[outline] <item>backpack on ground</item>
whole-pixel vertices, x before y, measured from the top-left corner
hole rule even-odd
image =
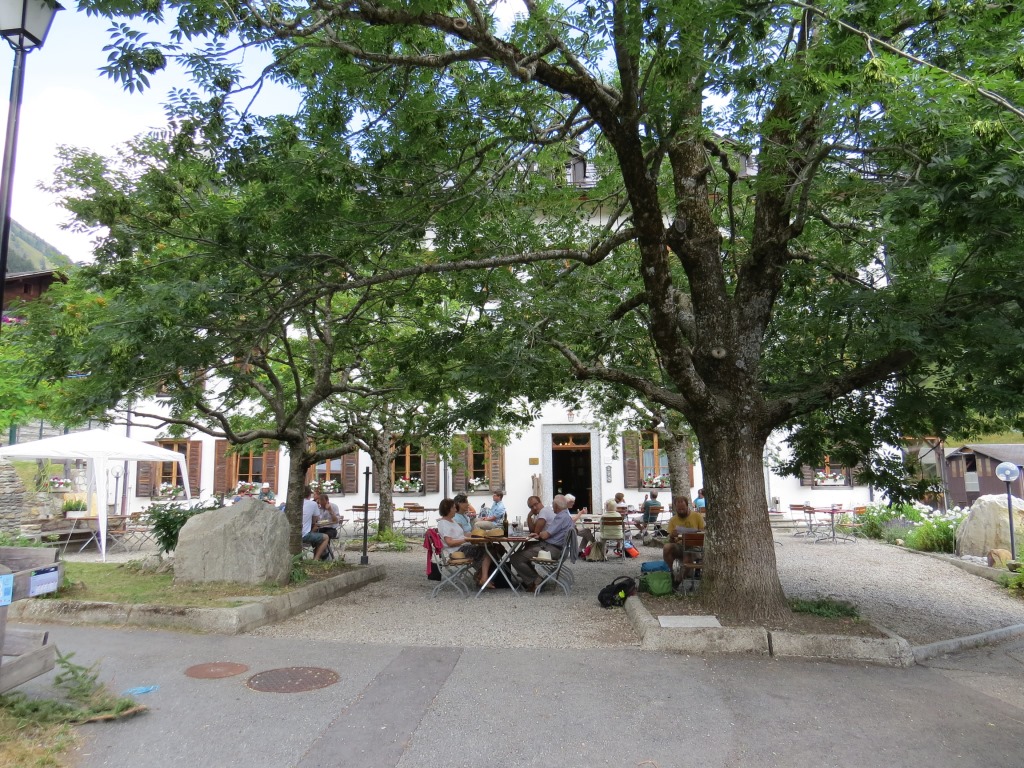
[[[641,591],[645,591],[655,596],[662,596],[671,594],[673,590],[672,576],[670,571],[651,571],[642,576],[640,582],[640,587]]]
[[[670,569],[667,563],[662,560],[658,560],[654,561],[648,561],[641,563],[641,573],[644,574],[661,571],[670,572]]]
[[[627,597],[635,595],[637,591],[636,581],[633,578],[626,576],[616,578],[613,582],[601,589],[598,595],[598,600],[601,606],[607,608],[623,606]]]

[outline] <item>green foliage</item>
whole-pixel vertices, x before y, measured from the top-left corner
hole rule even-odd
[[[176,548],[180,531],[188,519],[203,512],[222,507],[223,503],[211,502],[204,504],[188,505],[176,502],[154,503],[147,509],[147,513],[152,523],[153,531],[162,553],[169,553]]]
[[[87,510],[87,502],[83,499],[66,499],[62,505],[62,510],[65,514],[70,511],[83,511]]]
[[[904,539],[907,547],[920,551],[951,553],[955,552],[955,539],[960,520],[939,517],[934,519],[926,519],[916,524]]]
[[[789,600],[791,610],[796,613],[805,613],[828,618],[859,618],[859,612],[856,606],[850,603],[834,600],[830,598],[821,598],[810,600],[794,598]]]
[[[292,556],[291,561],[291,565],[289,579],[290,583],[297,584],[308,580],[309,576],[304,566],[304,553],[300,552]]]
[[[379,543],[388,543],[396,551],[405,551],[407,547],[408,543],[404,536],[400,533],[392,529],[380,530],[370,539]]]
[[[5,531],[0,530],[0,546],[7,547],[41,547],[48,546],[45,542],[20,535],[16,535]]]
[[[72,662],[73,653],[63,654],[58,652],[56,663],[58,671],[54,679],[54,685],[62,695],[62,700],[31,698],[20,692],[10,693],[0,696],[0,707],[25,723],[82,723],[100,715],[118,715],[138,705],[132,698],[114,695],[99,679],[98,663],[87,668]]]
[[[1012,593],[1018,596],[1024,597],[1024,571],[1019,571],[1015,573],[1000,574],[998,578],[1000,584],[1006,588]]]
[[[896,504],[889,506],[877,504],[868,505],[863,514],[857,516],[857,522],[861,524],[857,534],[865,538],[884,539],[887,526],[891,521],[904,521],[887,527],[891,529],[896,528],[901,530],[909,528],[911,522],[922,520],[921,511],[911,504]],[[903,538],[895,535],[891,538]]]

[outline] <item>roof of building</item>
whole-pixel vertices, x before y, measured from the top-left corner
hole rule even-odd
[[[48,270],[25,271],[19,272],[8,272],[6,276],[6,281],[9,282],[17,280],[21,280],[30,279],[38,277],[53,276],[57,279],[67,282],[67,275],[60,269],[52,269]]]
[[[1020,467],[1024,465],[1024,444],[966,444],[946,454],[948,459],[966,453],[978,454],[992,458],[1000,462],[1007,461]]]

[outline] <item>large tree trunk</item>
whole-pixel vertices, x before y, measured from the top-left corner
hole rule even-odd
[[[288,444],[290,457],[285,509],[290,528],[289,539],[289,552],[294,555],[302,552],[302,507],[304,500],[304,493],[306,473],[310,464],[306,462],[305,446],[306,442],[304,438],[299,444]]]
[[[393,489],[391,481],[391,463],[394,458],[392,434],[385,430],[373,436],[366,443],[367,452],[370,456],[374,473],[378,480],[378,532],[390,531],[393,529]]]
[[[688,454],[689,450],[689,441],[686,435],[677,436],[666,430],[662,430],[659,434],[664,443],[667,457],[673,500],[680,497],[690,498],[691,492]]]
[[[707,525],[701,594],[715,614],[736,620],[760,623],[786,618],[790,612],[777,572],[774,543],[768,517],[762,465],[765,439],[751,434],[749,424],[727,423],[714,426],[694,426],[700,445],[707,504]]]

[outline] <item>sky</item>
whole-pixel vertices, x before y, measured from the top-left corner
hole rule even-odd
[[[57,148],[62,145],[88,148],[103,153],[141,133],[166,125],[162,105],[170,88],[187,86],[185,76],[168,71],[151,76],[151,89],[129,94],[121,85],[100,72],[108,54],[102,50],[109,43],[110,20],[90,16],[73,9],[73,3],[65,0],[66,10],[58,12],[43,47],[26,55],[25,80],[16,156],[11,217],[75,261],[91,261],[93,235],[62,229],[71,219],[55,197],[39,188],[40,184],[52,182],[57,162]],[[9,46],[0,44],[0,87],[9,93],[14,54]],[[9,99],[2,99],[0,118],[6,124]],[[286,98],[281,92],[271,98]]]

